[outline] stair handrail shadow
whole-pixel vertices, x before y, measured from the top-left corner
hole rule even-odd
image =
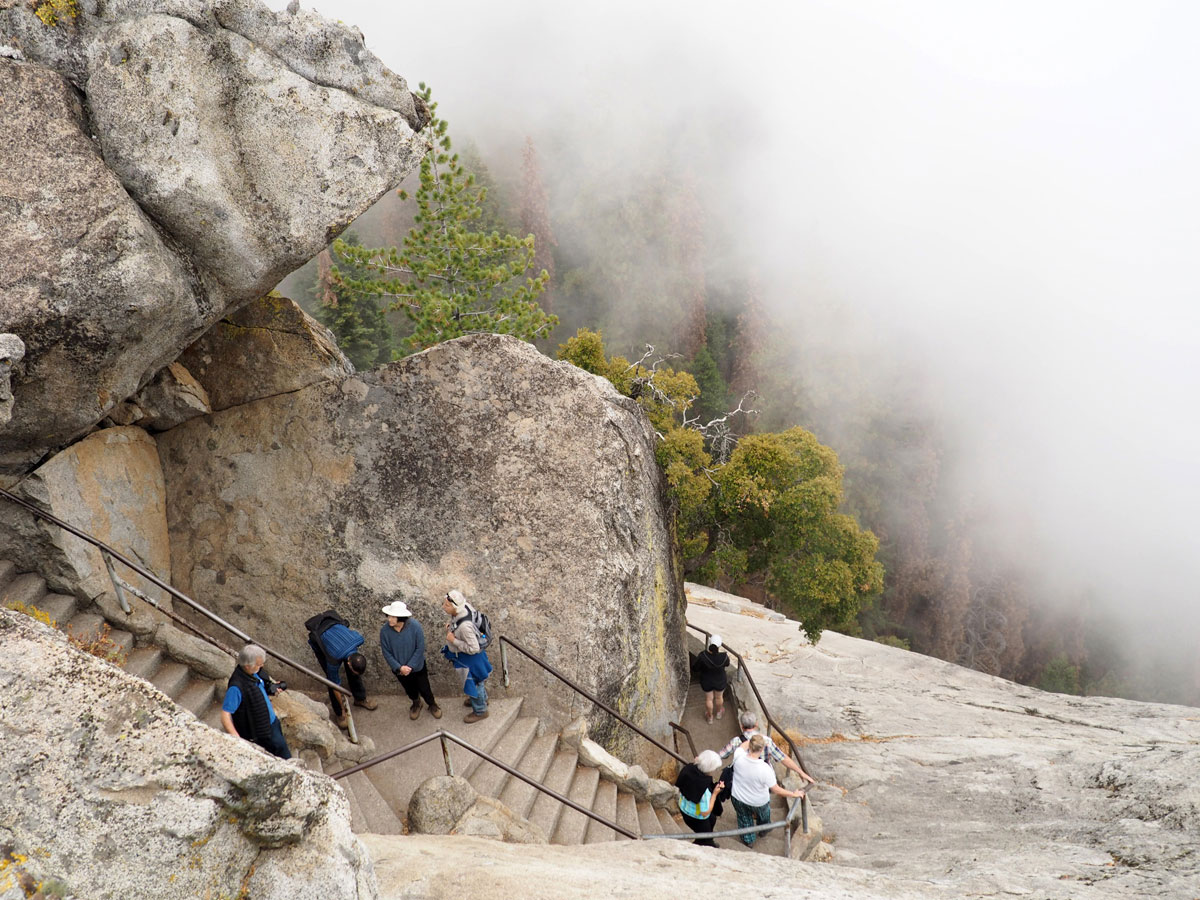
[[[683,764],[691,763],[692,759],[687,758],[672,750],[648,734],[628,719],[598,698],[563,674],[550,664],[509,637],[501,635],[498,639],[500,645],[503,682],[506,688],[510,686],[510,680],[506,646],[510,646],[565,684],[577,693],[584,697],[671,757]]]
[[[345,778],[422,746],[436,739],[440,739],[447,775],[453,776],[454,772],[447,744],[447,740],[475,754],[485,761],[494,765],[539,791],[548,795],[572,809],[626,837],[635,840],[640,839],[638,835],[575,802],[551,788],[524,774],[483,750],[450,732],[439,729],[413,742],[386,752],[357,765],[329,775],[335,780]]]
[[[807,772],[807,768],[804,764],[799,750],[789,735],[773,718],[741,654],[727,644],[723,644],[722,648],[737,659],[739,670],[749,685],[763,712],[767,724],[783,737],[801,769]],[[797,799],[801,807],[803,833],[808,834],[808,815],[807,792],[805,796]],[[706,643],[713,633],[689,622],[687,627],[704,635]]]
[[[196,601],[171,586],[139,564],[132,561],[111,546],[1,487],[0,497],[24,509],[40,519],[50,523],[97,548],[103,556],[121,607],[128,616],[133,612],[124,597],[124,591],[128,590],[193,633],[227,653],[233,652],[174,613],[159,606],[156,601],[119,578],[112,565],[112,560],[116,560],[191,609],[245,642],[257,644],[270,656],[348,697],[353,697],[350,690],[333,682],[258,641]],[[354,743],[358,743],[357,731],[347,703],[348,737]]]

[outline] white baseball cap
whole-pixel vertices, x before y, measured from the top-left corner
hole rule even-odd
[[[708,646],[712,647],[721,648],[723,643],[722,638],[716,634],[712,634],[708,640]]]

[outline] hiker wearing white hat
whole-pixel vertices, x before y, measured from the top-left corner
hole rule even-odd
[[[431,690],[425,659],[425,639],[422,626],[403,601],[396,600],[381,609],[387,620],[380,630],[380,647],[387,663],[400,682],[411,702],[410,719],[415,720],[419,717],[423,699],[429,707],[434,718],[441,718],[442,713]]]
[[[702,691],[705,693],[706,721],[711,725],[715,719],[723,718],[724,692],[727,687],[726,668],[729,664],[729,657],[722,649],[722,638],[718,635],[714,634],[709,637],[705,648],[697,657],[696,666]]]

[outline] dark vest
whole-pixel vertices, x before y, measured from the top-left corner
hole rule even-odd
[[[239,664],[234,670],[228,682],[228,687],[238,686],[242,695],[242,701],[237,710],[230,715],[239,735],[246,739],[260,744],[272,734],[269,708],[256,676],[247,673]],[[260,669],[258,675],[265,685],[267,679],[265,669]]]

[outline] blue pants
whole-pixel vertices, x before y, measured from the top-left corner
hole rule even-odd
[[[473,713],[478,715],[487,711],[488,701],[488,697],[484,681],[473,682],[478,696],[468,695]]]
[[[262,748],[282,759],[290,759],[292,755],[283,735],[278,717],[271,725],[271,733],[257,742]]]

